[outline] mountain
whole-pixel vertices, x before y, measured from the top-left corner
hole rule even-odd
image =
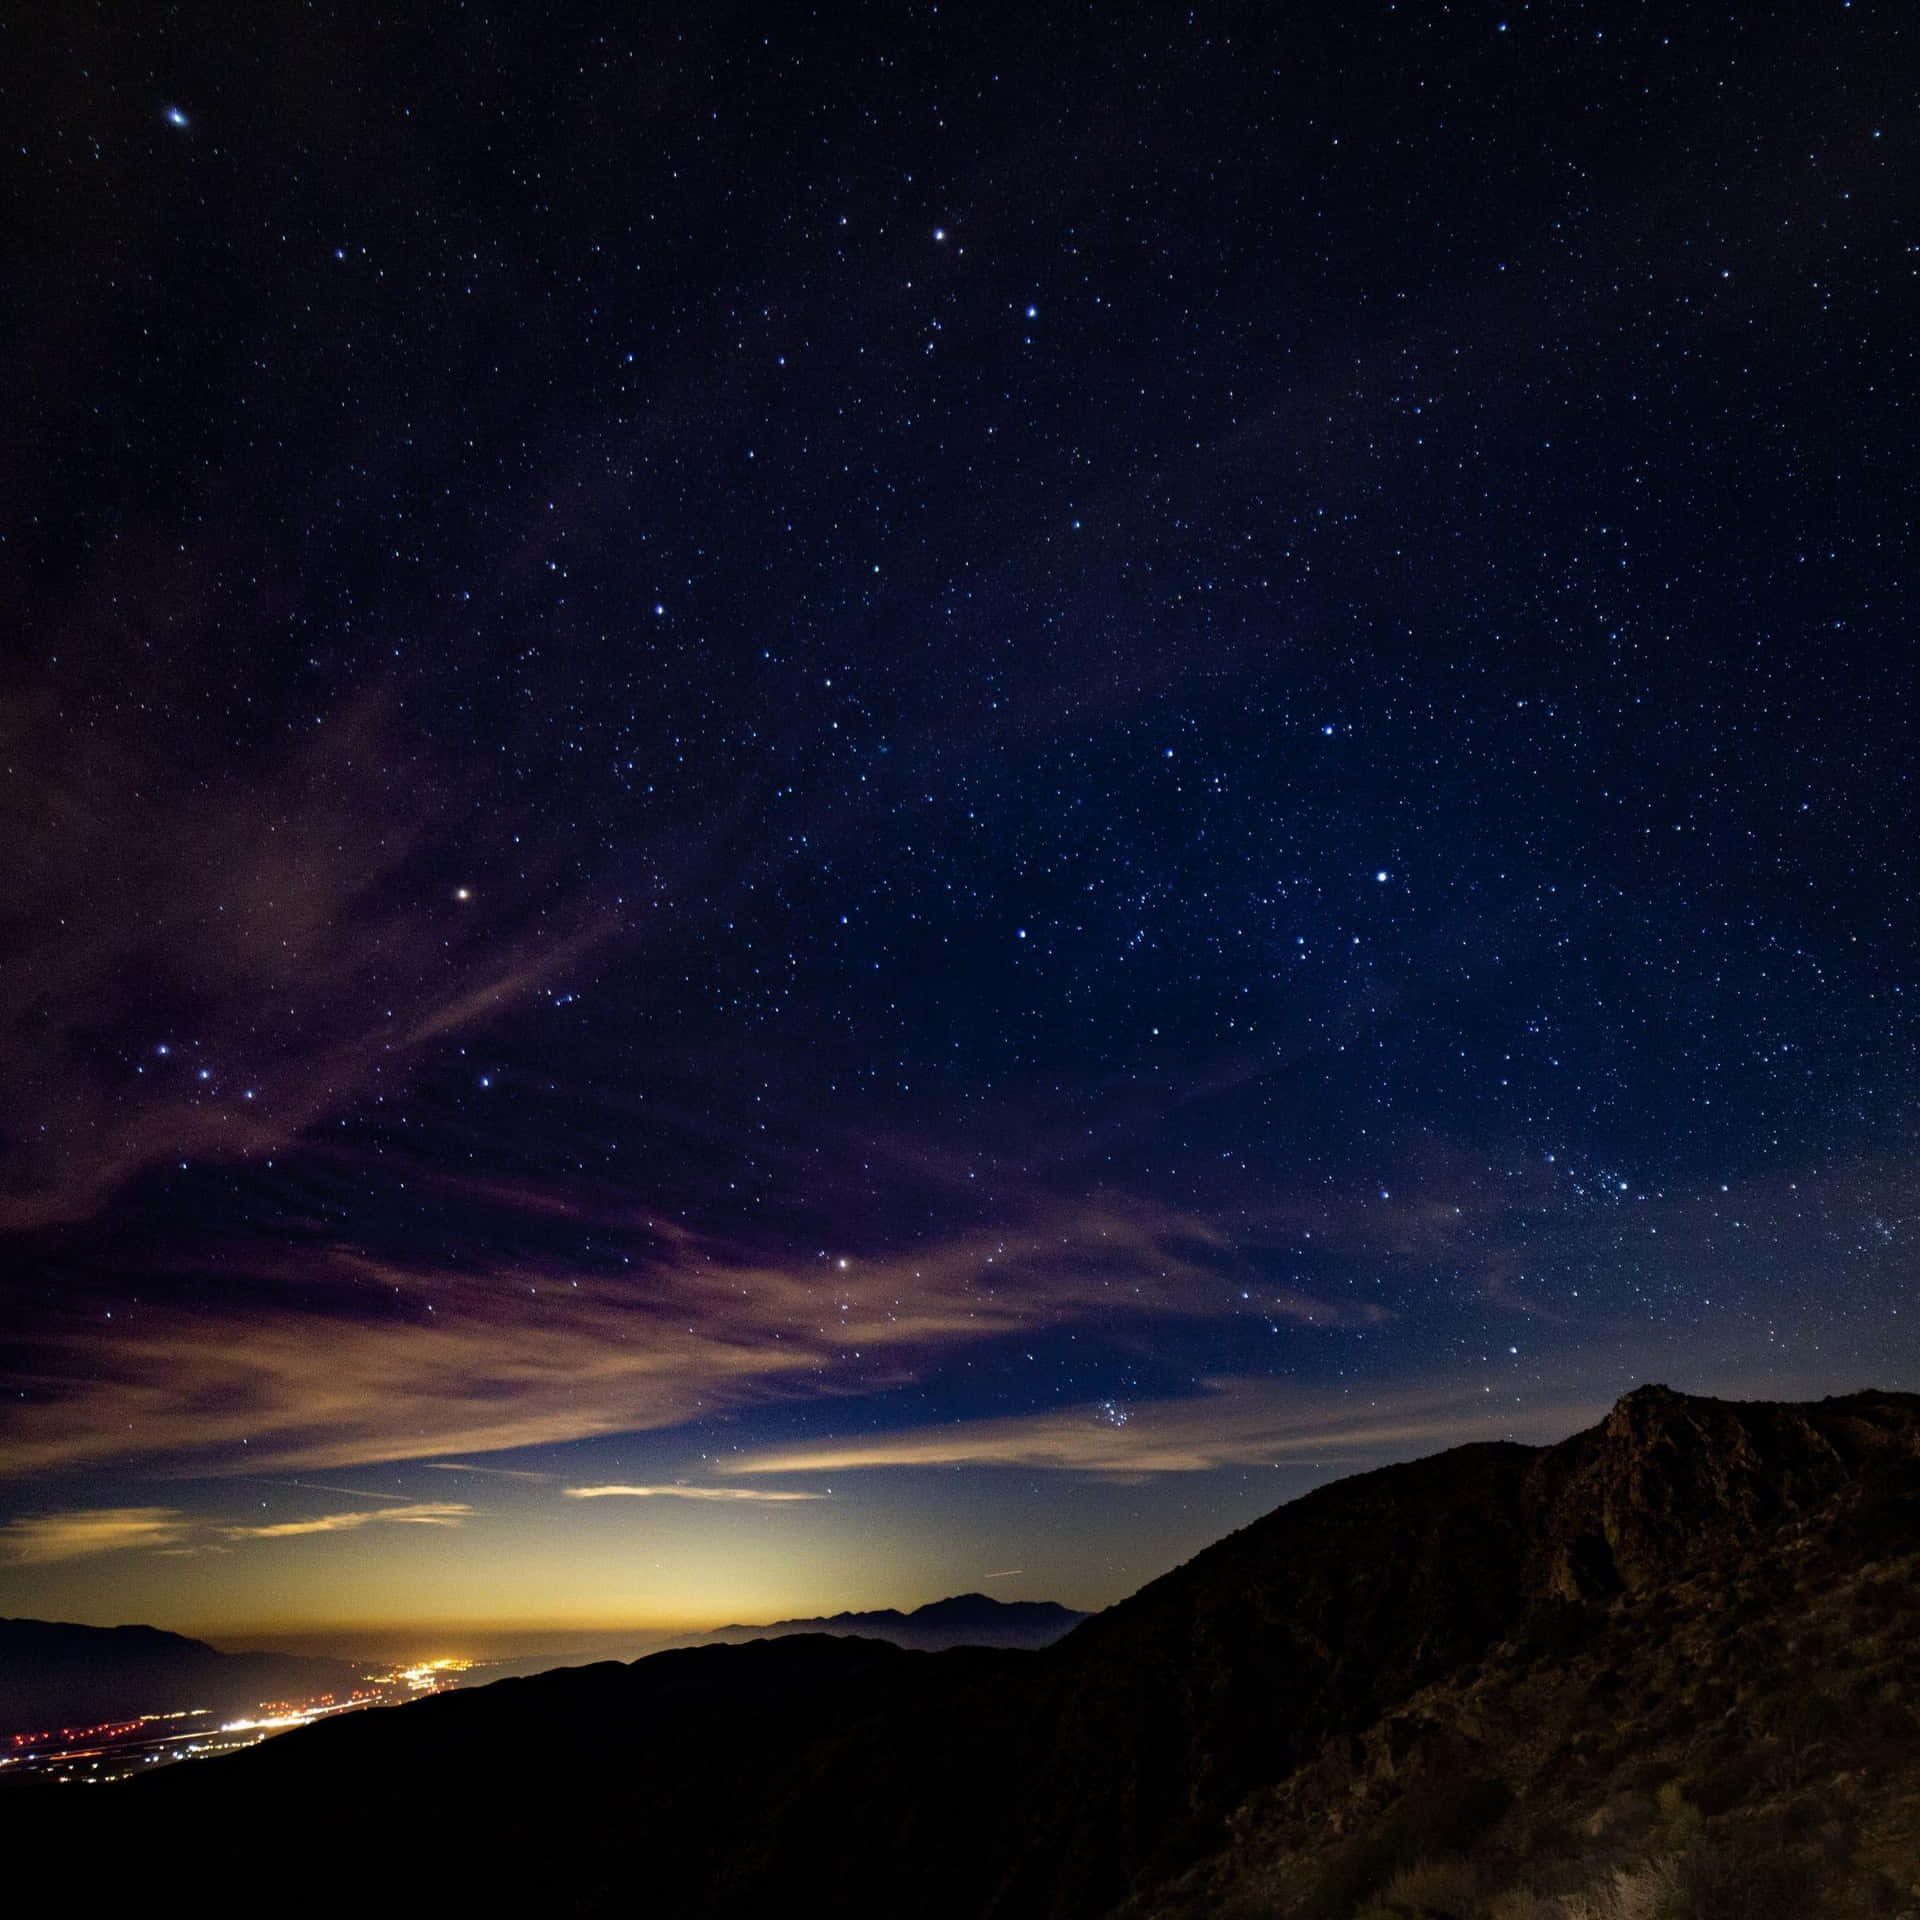
[[[0,1796],[31,1836],[100,1863],[102,1893],[133,1895],[144,1859],[205,1859],[230,1876],[273,1875],[326,1834],[351,1834],[356,1903],[369,1910],[754,1915],[796,1906],[842,1917],[1017,1920],[1590,1920],[1848,1920],[1920,1907],[1920,1396],[1870,1392],[1803,1406],[1713,1402],[1646,1387],[1621,1401],[1602,1424],[1550,1448],[1481,1444],[1328,1485],[1269,1514],[1038,1653],[966,1648],[931,1655],[868,1639],[802,1635],[549,1674],[324,1724],[251,1751],[85,1795]]]
[[[0,1735],[91,1725],[108,1720],[189,1708],[208,1708],[221,1713],[248,1710],[264,1702],[350,1691],[358,1671],[344,1662],[260,1653],[223,1653],[200,1641],[141,1625],[103,1627],[0,1617]]]
[[[784,1620],[761,1626],[731,1625],[714,1630],[703,1638],[713,1643],[808,1634],[884,1639],[899,1646],[938,1651],[959,1646],[1038,1648],[1053,1643],[1089,1616],[1053,1602],[1006,1602],[975,1592],[929,1603],[905,1613],[895,1609],[840,1613],[832,1616]]]

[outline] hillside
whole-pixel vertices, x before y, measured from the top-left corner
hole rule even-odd
[[[1920,1906],[1920,1608],[1920,1397],[1872,1392],[1805,1406],[1717,1403],[1648,1388],[1626,1397],[1600,1426],[1550,1448],[1478,1445],[1329,1485],[1243,1529],[1042,1652],[915,1653],[872,1641],[803,1636],[542,1676],[321,1726],[242,1756],[169,1772],[55,1810],[135,1853],[145,1843],[262,1871],[321,1831],[352,1831],[374,1911],[437,1908],[749,1915],[793,1904],[850,1916],[1351,1920],[1354,1915],[1714,1920],[1895,1914]]]
[[[249,1710],[265,1701],[350,1691],[357,1670],[345,1662],[265,1653],[223,1653],[202,1642],[147,1626],[100,1627],[25,1619],[0,1619],[0,1735],[92,1724],[109,1719],[199,1707],[222,1712]]]

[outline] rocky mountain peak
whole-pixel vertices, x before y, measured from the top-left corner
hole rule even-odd
[[[1567,1599],[1596,1599],[1674,1578],[1701,1555],[1743,1549],[1840,1501],[1864,1498],[1886,1476],[1920,1459],[1920,1396],[1870,1392],[1806,1404],[1721,1401],[1648,1384],[1619,1399],[1600,1426],[1541,1454],[1536,1472],[1544,1495],[1530,1531],[1553,1565],[1548,1588]]]

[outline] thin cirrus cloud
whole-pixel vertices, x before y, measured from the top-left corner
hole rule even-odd
[[[186,1537],[187,1525],[176,1509],[157,1507],[124,1507],[15,1517],[0,1528],[0,1563],[15,1566],[32,1566],[126,1550],[170,1548]]]
[[[608,935],[580,900],[543,916],[524,886],[461,903],[438,878],[455,849],[486,865],[457,807],[420,808],[416,796],[442,787],[397,746],[388,710],[371,696],[338,711],[292,755],[215,775],[168,758],[175,750],[151,730],[112,739],[77,726],[59,698],[17,700],[0,719],[0,746],[14,775],[0,801],[0,831],[18,852],[3,920],[11,939],[9,992],[0,1019],[0,1109],[37,1118],[0,1143],[0,1231],[29,1231],[89,1216],[128,1178],[157,1163],[243,1157],[284,1147],[318,1118],[371,1091],[398,1084],[420,1049],[441,1035],[496,1014]]]
[[[458,1461],[432,1461],[425,1464],[437,1471],[473,1474],[532,1483],[545,1483],[554,1476],[534,1471],[493,1467]]]
[[[38,1373],[52,1391],[0,1412],[0,1475],[135,1460],[206,1471],[282,1472],[452,1455],[457,1467],[492,1452],[672,1426],[734,1409],[905,1387],[972,1345],[1094,1318],[1110,1326],[1241,1313],[1240,1291],[1220,1285],[1219,1264],[1233,1249],[1216,1227],[1181,1212],[1101,1196],[1086,1202],[1034,1201],[1019,1228],[965,1230],[905,1253],[843,1263],[786,1263],[655,1223],[632,1231],[633,1267],[619,1276],[510,1267],[422,1270],[339,1247],[254,1254],[254,1265],[280,1298],[379,1298],[381,1318],[277,1309],[184,1318],[156,1309],[122,1325],[50,1330],[39,1346]],[[1362,1311],[1289,1293],[1261,1304],[1272,1315],[1334,1326]]]
[[[749,1476],[897,1468],[1003,1467],[1056,1470],[1123,1482],[1236,1467],[1354,1468],[1477,1440],[1507,1438],[1553,1441],[1598,1417],[1604,1406],[1546,1398],[1517,1410],[1510,1402],[1493,1407],[1481,1393],[1410,1390],[1371,1396],[1362,1409],[1297,1394],[1270,1381],[1211,1380],[1195,1398],[1141,1403],[1102,1402],[1046,1413],[915,1430],[847,1443],[818,1443],[770,1451],[731,1462],[726,1471]]]
[[[88,1509],[17,1517],[0,1527],[0,1563],[16,1567],[42,1565],[113,1552],[144,1551],[168,1553],[218,1551],[205,1543],[208,1530],[172,1507],[129,1507]],[[475,1510],[460,1503],[417,1503],[376,1509],[327,1514],[306,1520],[255,1525],[225,1525],[210,1530],[219,1539],[232,1542],[275,1539],[350,1531],[370,1525],[389,1524],[442,1527],[460,1526]]]
[[[785,1503],[817,1500],[831,1497],[821,1492],[666,1485],[609,1484],[565,1488],[565,1498],[580,1500],[608,1498],[675,1499],[702,1502],[732,1503],[736,1502]]]
[[[464,1503],[416,1503],[385,1508],[331,1513],[306,1520],[220,1528],[222,1536],[230,1540],[266,1540],[351,1531],[373,1525],[398,1525],[440,1527],[460,1527],[475,1509]]]

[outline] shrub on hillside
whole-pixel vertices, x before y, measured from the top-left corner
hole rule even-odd
[[[1811,1890],[1809,1869],[1781,1850],[1725,1839],[1694,1848],[1682,1863],[1679,1877],[1676,1920],[1803,1920]]]
[[[1301,1908],[1301,1920],[1346,1920],[1399,1872],[1424,1860],[1463,1854],[1508,1810],[1514,1796],[1504,1782],[1492,1777],[1471,1777],[1442,1787],[1413,1791],[1379,1821],[1339,1849],[1323,1871],[1320,1882]]]

